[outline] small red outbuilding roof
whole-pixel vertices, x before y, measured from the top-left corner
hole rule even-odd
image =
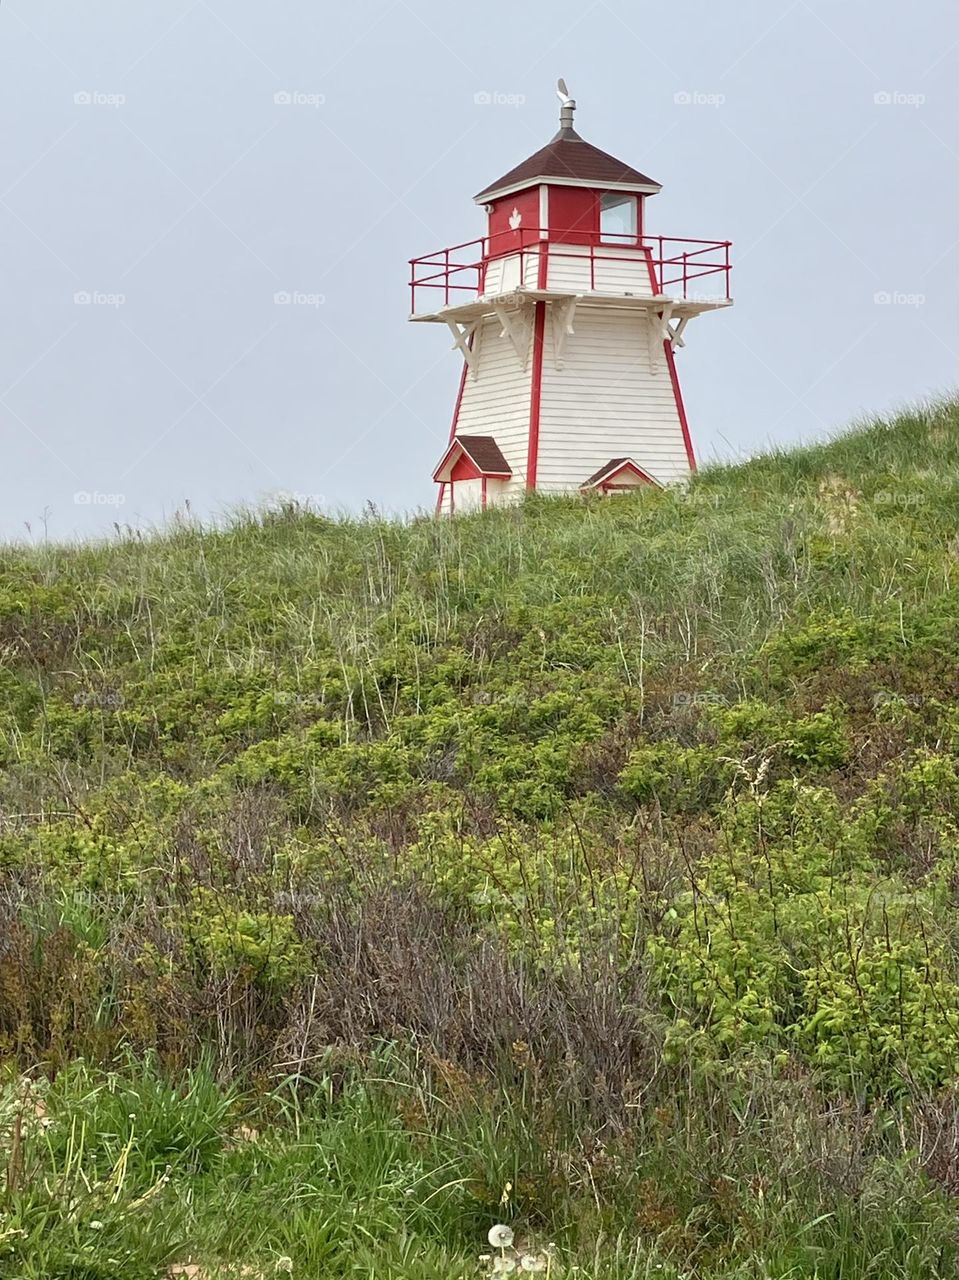
[[[477,194],[474,200],[484,203],[499,195],[550,180],[561,184],[632,190],[654,194],[661,189],[661,184],[582,139],[571,126],[561,129],[549,143]]]
[[[470,435],[456,435],[435,470],[433,478],[438,482],[450,479],[442,473],[449,471],[459,456],[464,455],[475,465],[478,475],[493,478],[508,479],[513,474],[494,438],[490,436]]]
[[[630,457],[621,457],[611,459],[586,479],[580,487],[583,490],[602,487],[604,483],[610,483],[618,475],[627,470],[631,471],[639,477],[641,481],[659,486],[658,482],[642,468]]]

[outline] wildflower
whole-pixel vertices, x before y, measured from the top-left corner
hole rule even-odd
[[[293,1259],[287,1256],[283,1256],[276,1260],[274,1268],[277,1273],[281,1273],[292,1274],[293,1270]]]
[[[545,1271],[547,1263],[545,1258],[541,1255],[526,1254],[521,1257],[520,1262],[520,1267],[522,1271],[532,1273]]]
[[[495,1257],[493,1264],[493,1275],[506,1275],[515,1271],[517,1265],[515,1259],[504,1256]]]
[[[496,1224],[488,1231],[488,1239],[491,1246],[500,1249],[504,1249],[512,1246],[514,1238],[513,1232],[509,1226],[502,1224]]]

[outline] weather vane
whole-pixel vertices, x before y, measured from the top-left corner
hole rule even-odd
[[[576,105],[575,101],[569,94],[565,79],[560,78],[557,83],[557,95],[561,103],[560,122],[561,129],[571,129],[573,125],[573,115]]]

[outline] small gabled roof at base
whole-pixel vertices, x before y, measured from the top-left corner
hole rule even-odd
[[[448,481],[450,477],[449,473],[460,457],[465,457],[473,464],[479,476],[488,478],[507,479],[512,478],[512,472],[494,438],[490,436],[470,435],[456,435],[453,439],[434,472],[433,477],[436,482]]]
[[[585,480],[581,486],[581,490],[597,489],[611,483],[624,471],[632,471],[642,482],[652,484],[660,487],[658,481],[642,468],[631,457],[621,457],[611,459]]]

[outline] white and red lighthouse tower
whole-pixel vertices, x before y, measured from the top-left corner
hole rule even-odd
[[[729,305],[729,241],[683,240],[646,234],[645,203],[661,189],[654,180],[582,139],[573,127],[574,104],[560,80],[560,129],[550,142],[474,197],[488,211],[488,233],[481,239],[411,260],[412,321],[447,324],[465,362],[447,450],[433,474],[439,486],[438,510],[447,514],[515,500],[526,491],[617,493],[639,485],[683,482],[696,465],[674,360],[690,317]]]

